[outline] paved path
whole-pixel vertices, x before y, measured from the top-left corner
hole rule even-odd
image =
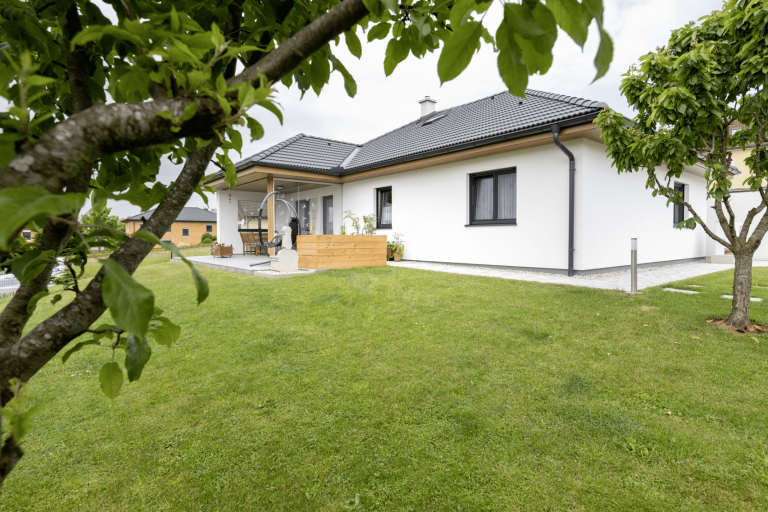
[[[387,262],[391,266],[460,274],[557,284],[562,284],[594,288],[630,291],[630,273],[600,277],[589,279],[552,274],[540,274],[520,272],[509,270],[419,262]],[[638,289],[642,289],[734,268],[732,264],[693,263],[688,265],[655,269],[640,269],[638,273]],[[754,262],[753,266],[758,267],[768,266],[768,261]]]

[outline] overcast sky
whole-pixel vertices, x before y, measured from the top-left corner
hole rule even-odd
[[[365,44],[365,36],[359,30],[358,34],[363,44],[363,59],[359,60],[348,52],[343,42],[332,50],[357,80],[358,90],[355,99],[346,96],[341,75],[333,72],[330,84],[317,97],[311,90],[302,98],[295,86],[287,89],[279,83],[276,90],[278,102],[283,110],[285,123],[281,126],[272,114],[256,106],[250,113],[261,122],[267,132],[261,140],[250,143],[250,136],[244,132],[243,157],[249,156],[299,133],[355,143],[362,143],[413,120],[420,115],[419,100],[428,95],[437,101],[436,109],[440,110],[473,101],[506,90],[497,70],[496,55],[486,44],[460,77],[441,86],[436,72],[437,55],[428,54],[420,61],[411,56],[388,77],[384,75],[383,64],[386,42],[380,40]],[[619,91],[621,76],[642,55],[666,43],[671,31],[722,6],[722,0],[603,0],[605,5],[605,26],[614,41],[614,57],[607,75],[593,83],[595,72],[593,61],[599,40],[594,22],[583,52],[566,34],[561,31],[554,48],[554,63],[547,75],[530,77],[529,88],[606,102],[611,108],[626,114],[632,114]],[[494,2],[483,22],[493,34],[501,20],[502,10],[501,3]],[[160,177],[165,184],[173,181],[181,169],[164,159]],[[139,212],[138,207],[125,203],[111,205],[114,213],[125,217]],[[203,201],[195,195],[188,206],[203,206]],[[231,157],[236,161],[240,157],[234,152]]]

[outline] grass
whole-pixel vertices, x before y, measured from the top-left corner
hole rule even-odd
[[[94,277],[101,267],[99,260],[109,257],[110,252],[94,253],[89,257],[84,270],[83,278]],[[145,266],[169,262],[170,257],[170,252],[164,249],[153,249],[145,258],[140,265]],[[179,250],[184,256],[195,256],[210,255],[210,245],[197,244],[199,245],[180,247]]]
[[[706,319],[728,315],[729,271],[674,284],[678,289],[696,283],[699,295],[674,294],[651,288],[641,295],[385,267],[334,271],[276,281],[202,268],[213,289],[207,303],[195,307],[193,285],[186,265],[166,263],[140,267],[136,278],[156,290],[158,304],[183,327],[182,340],[172,348],[156,347],[140,381],[124,386],[120,397],[111,402],[100,394],[97,372],[110,352],[89,346],[62,365],[59,356],[29,382],[36,402],[56,403],[37,418],[23,443],[27,454],[6,482],[0,504],[2,510],[519,510],[765,510],[768,506],[768,336],[755,340],[709,327]],[[753,319],[768,324],[765,302],[753,305]],[[53,308],[48,304],[39,306],[33,321],[42,320]],[[755,269],[755,282],[768,283],[768,269]],[[756,288],[753,295],[768,299],[768,289]]]

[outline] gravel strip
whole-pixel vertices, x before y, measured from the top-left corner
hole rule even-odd
[[[509,273],[543,275],[559,277],[568,277],[567,275],[560,273],[539,272],[518,270],[476,266],[462,265],[458,264],[454,265],[435,263],[422,262],[414,260],[410,260],[403,263],[419,263],[437,267],[454,268],[458,267],[462,268],[493,271]],[[583,275],[577,275],[571,277],[575,279],[591,280],[630,274],[631,270],[624,270],[597,274]],[[704,261],[697,261],[695,262],[690,262],[661,266],[642,268],[638,268],[638,273],[653,271],[670,268],[681,267],[701,263]]]

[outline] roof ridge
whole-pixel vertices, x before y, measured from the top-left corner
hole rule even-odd
[[[583,98],[545,92],[532,89],[526,89],[526,95],[528,95],[558,101],[588,108],[605,108],[609,106],[605,102],[595,101]]]

